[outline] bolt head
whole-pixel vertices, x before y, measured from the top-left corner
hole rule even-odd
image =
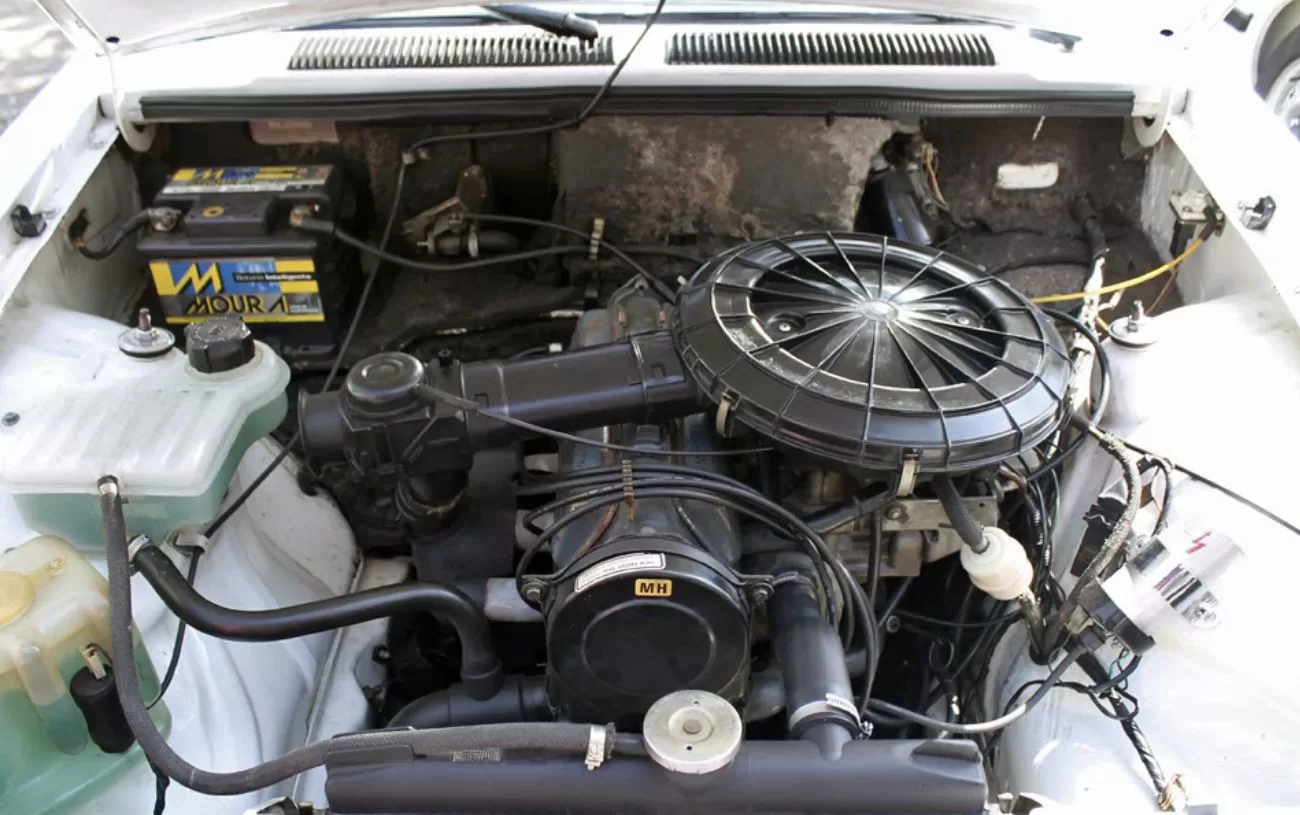
[[[906,511],[901,505],[894,505],[887,508],[885,512],[885,518],[892,521],[898,521],[903,520],[906,516]]]
[[[520,593],[524,600],[533,603],[537,603],[541,601],[543,593],[542,586],[536,583],[531,583],[522,587]]]
[[[776,324],[776,329],[782,333],[788,333],[793,331],[793,325],[787,321],[781,321]]]
[[[891,634],[896,633],[901,630],[902,622],[900,618],[895,615],[890,615],[884,622],[884,628],[886,632]]]

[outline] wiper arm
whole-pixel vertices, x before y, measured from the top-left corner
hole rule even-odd
[[[572,13],[566,13],[520,4],[502,4],[483,7],[490,12],[511,21],[529,25],[560,36],[575,37],[588,42],[595,41],[599,34],[596,22]]]

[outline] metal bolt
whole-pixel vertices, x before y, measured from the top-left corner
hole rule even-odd
[[[382,664],[387,664],[391,659],[391,653],[388,647],[381,645],[376,645],[372,651],[372,659],[375,663]]]
[[[6,412],[0,419],[0,424],[6,427],[11,427],[20,421],[20,414],[13,412]]]
[[[887,508],[885,512],[885,519],[892,521],[900,521],[906,518],[907,513],[903,506],[896,504]]]
[[[896,633],[901,630],[902,622],[898,616],[894,615],[890,615],[884,622],[884,629],[886,632],[891,634]]]
[[[1134,331],[1141,327],[1146,318],[1143,303],[1139,300],[1135,300],[1132,305],[1128,318],[1128,331]]]
[[[152,321],[150,312],[148,308],[141,308],[138,313],[138,318],[137,327],[140,332],[149,332],[153,330]]]
[[[776,327],[779,332],[786,333],[793,331],[793,326],[790,322],[786,321],[781,321],[776,324]]]
[[[763,605],[770,599],[772,592],[772,587],[764,583],[759,583],[751,586],[749,592],[752,601],[757,605]]]
[[[520,593],[522,598],[527,601],[533,603],[538,603],[541,601],[543,592],[541,584],[531,583],[523,586]]]

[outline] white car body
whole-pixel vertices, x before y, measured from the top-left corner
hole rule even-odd
[[[1185,303],[1220,316],[1224,336],[1250,350],[1253,388],[1238,399],[1219,398],[1221,372],[1182,359],[1188,392],[1215,391],[1215,398],[1183,401],[1176,433],[1163,435],[1188,461],[1292,520],[1300,520],[1292,486],[1300,438],[1279,420],[1300,413],[1295,359],[1300,292],[1295,236],[1300,235],[1300,146],[1252,93],[1256,31],[1238,32],[1221,21],[1224,3],[1180,11],[1179,25],[1161,25],[1158,7],[1121,21],[1096,4],[1043,4],[1028,2],[966,4],[938,1],[870,5],[954,13],[977,4],[979,16],[1015,24],[985,29],[1001,56],[996,73],[975,74],[956,68],[752,68],[720,71],[663,64],[665,40],[692,24],[665,22],[654,28],[616,87],[684,89],[719,81],[731,88],[807,86],[937,91],[954,98],[990,92],[1127,98],[1136,140],[1151,149],[1141,223],[1157,247],[1169,246],[1173,225],[1169,196],[1189,188],[1207,191],[1228,214],[1225,231],[1185,263],[1177,283]],[[21,206],[44,219],[41,234],[27,239],[0,227],[0,382],[57,383],[86,373],[74,356],[38,354],[41,319],[74,330],[58,313],[81,312],[123,323],[145,281],[128,258],[98,265],[78,256],[67,236],[68,222],[84,208],[102,225],[121,221],[142,206],[129,169],[113,147],[120,137],[134,150],[148,150],[160,124],[190,120],[205,102],[228,101],[234,119],[315,117],[271,115],[279,99],[307,109],[313,96],[330,95],[334,106],[381,92],[418,98],[452,90],[490,93],[558,85],[595,89],[608,68],[561,68],[553,72],[469,69],[441,72],[391,70],[292,72],[285,66],[305,38],[337,36],[300,26],[439,4],[221,0],[185,3],[47,0],[45,5],[79,50],[0,138],[0,199],[6,214]],[[1300,571],[1300,547],[1274,528],[1245,525],[1256,582],[1231,589],[1258,601],[1241,604],[1232,641],[1180,639],[1143,668],[1150,701],[1144,721],[1153,738],[1166,742],[1171,771],[1184,773],[1195,802],[1220,805],[1220,812],[1300,811],[1300,707],[1289,684],[1300,663],[1291,646],[1293,604],[1285,592]],[[368,709],[357,674],[384,627],[374,623],[300,641],[250,646],[192,636],[169,699],[173,744],[188,760],[210,769],[247,767],[321,737],[365,726]],[[326,499],[300,496],[286,468],[229,525],[198,588],[230,606],[252,608],[299,602],[402,580],[392,563],[362,559],[338,510]],[[1047,705],[1011,730],[999,770],[1006,788],[1115,812],[1154,811],[1126,744],[1104,725],[1079,724],[1091,709],[1085,700],[1065,699]],[[281,794],[323,802],[323,770],[273,789],[232,799],[207,798],[173,785],[168,799],[173,812],[237,813]],[[153,806],[154,777],[141,762],[77,812],[142,812]],[[146,590],[138,590],[134,617],[156,665],[166,665],[177,620]],[[0,494],[0,552],[34,536]],[[1268,197],[1276,209],[1265,229],[1247,228],[1239,208]],[[1072,52],[1023,35],[1026,27],[1080,34]],[[270,443],[253,447],[240,468],[236,485],[257,472],[274,452]],[[1038,669],[1009,657],[993,670],[1013,687]],[[604,26],[621,55],[641,30],[640,21]],[[1222,704],[1233,716],[1206,722],[1201,704]],[[1230,755],[1254,750],[1269,756],[1258,765],[1238,763]],[[1192,439],[1231,425],[1234,439]],[[1267,17],[1275,4],[1260,0],[1256,14]],[[1273,708],[1249,702],[1272,693]],[[363,115],[344,105],[335,118]],[[1269,315],[1256,323],[1241,316],[1247,312]],[[1028,744],[1050,745],[1031,755]]]

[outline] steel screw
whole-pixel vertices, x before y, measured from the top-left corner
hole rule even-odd
[[[20,414],[13,412],[7,412],[0,418],[0,422],[6,427],[11,427],[16,424],[17,424],[20,419]]]
[[[906,518],[906,509],[900,505],[896,504],[887,508],[885,512],[885,519],[892,521],[900,521]]]
[[[884,628],[886,632],[891,634],[896,633],[901,630],[902,622],[898,616],[894,615],[890,615],[884,622]]]
[[[758,583],[750,587],[749,591],[752,601],[757,605],[765,604],[770,598],[772,594],[772,587],[764,583]]]
[[[786,321],[781,321],[776,324],[776,327],[779,332],[786,333],[793,331],[793,326],[790,322]]]
[[[148,308],[141,308],[138,313],[137,329],[142,332],[148,332],[152,331],[152,322],[150,312]]]
[[[372,659],[375,663],[382,664],[387,664],[391,659],[391,653],[388,647],[381,645],[373,647],[372,654]]]

